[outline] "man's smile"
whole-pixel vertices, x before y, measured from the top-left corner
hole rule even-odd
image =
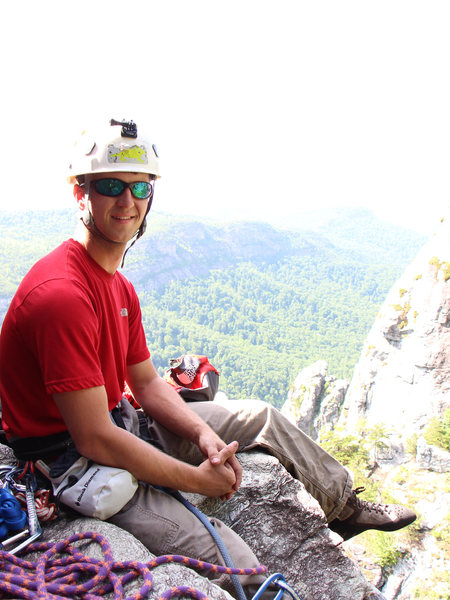
[[[127,221],[137,218],[134,216],[122,216],[112,215],[112,218],[116,220],[123,221]]]

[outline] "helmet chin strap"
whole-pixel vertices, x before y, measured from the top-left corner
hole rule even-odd
[[[88,208],[83,213],[83,214],[80,218],[83,224],[90,233],[110,243],[115,244],[119,244],[121,243],[116,241],[109,238],[102,233],[97,227],[92,214]]]
[[[150,199],[148,203],[147,209],[143,220],[138,231],[136,233],[133,240],[126,249],[123,255],[121,266],[121,268],[123,268],[125,260],[126,255],[131,247],[132,247],[139,238],[142,237],[146,230],[147,225],[146,218],[149,212],[151,207],[152,199]]]
[[[88,207],[84,212],[80,219],[88,231],[92,234],[111,244],[122,244],[118,242],[109,238],[100,231],[96,224],[91,212]],[[121,268],[123,268],[127,252],[134,244],[145,232],[147,226],[146,219],[148,213],[149,213],[151,205],[151,200],[148,204],[146,213],[142,222],[137,232],[134,234],[131,242],[126,249],[122,257]]]

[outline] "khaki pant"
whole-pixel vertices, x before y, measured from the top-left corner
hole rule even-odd
[[[303,483],[310,494],[319,502],[329,521],[337,517],[343,510],[352,487],[352,477],[349,471],[283,416],[278,410],[264,402],[253,400],[235,401],[229,400],[217,401],[211,402],[199,402],[188,405],[227,443],[237,439],[240,451],[261,447],[277,458],[292,475]],[[225,564],[210,534],[196,517],[177,500],[159,490],[147,485],[141,485],[135,495],[123,509],[108,520],[130,532],[156,555],[170,553],[181,554],[216,564]],[[198,464],[204,459],[195,445],[173,434],[148,417],[148,428],[151,435],[160,445],[164,452],[191,464]],[[219,520],[212,520],[226,546],[236,567],[244,568],[253,567],[259,564],[257,558],[241,538]],[[124,420],[128,429],[137,433],[136,416],[124,402]],[[256,583],[258,578],[241,578],[244,586],[247,582]]]

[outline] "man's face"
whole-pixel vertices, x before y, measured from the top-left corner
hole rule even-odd
[[[125,187],[121,194],[113,197],[104,195],[96,191],[94,181],[109,178],[118,179],[126,183],[133,183],[141,181],[150,181],[149,174],[121,172],[95,174],[87,178],[86,184],[89,190],[89,196],[90,210],[98,229],[109,239],[116,242],[126,244],[137,232],[146,214],[149,199],[139,199],[134,197],[129,187]]]

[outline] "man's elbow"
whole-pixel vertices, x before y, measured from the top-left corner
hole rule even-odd
[[[110,446],[110,440],[109,436],[104,436],[97,433],[87,434],[79,435],[74,438],[74,442],[77,449],[80,454],[88,459],[101,464],[111,464],[111,458],[113,458],[113,452],[108,450]]]

